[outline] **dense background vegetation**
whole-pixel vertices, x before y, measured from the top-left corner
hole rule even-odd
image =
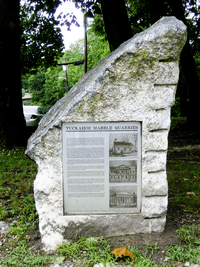
[[[59,62],[83,59],[83,46],[81,42],[76,44],[63,54],[63,41],[59,26],[65,24],[69,29],[71,24],[78,24],[73,14],[62,14],[58,17],[55,16],[56,9],[64,0],[38,0],[16,1],[14,6],[11,0],[1,0],[0,5],[0,61],[3,67],[1,73],[0,98],[0,138],[9,146],[21,143],[26,139],[26,130],[21,101],[23,87],[33,93],[33,103],[39,103],[48,109],[74,85],[83,74],[81,66],[69,65],[68,70],[68,87],[64,89],[65,85],[64,78],[58,81],[57,77],[66,76],[56,64]],[[101,58],[108,54],[108,46],[111,51],[136,33],[147,28],[163,16],[174,15],[188,26],[188,39],[182,53],[180,62],[181,74],[177,95],[175,114],[187,117],[187,121],[191,128],[199,130],[200,124],[196,122],[196,117],[199,117],[198,97],[200,89],[199,75],[200,67],[199,53],[200,43],[199,33],[200,29],[200,8],[198,1],[192,0],[141,0],[90,0],[74,0],[76,6],[82,9],[87,17],[93,17],[93,23],[89,32],[88,49],[88,69],[92,68]],[[17,119],[12,120],[14,113]],[[10,72],[12,66],[13,73]]]
[[[47,68],[43,67],[38,68],[36,74],[28,74],[22,75],[22,86],[25,91],[32,93],[33,97],[32,101],[24,104],[41,105],[47,111],[51,106],[68,92],[79,80],[84,74],[84,68],[83,64],[78,65],[74,64],[68,64],[66,71],[62,69],[62,66],[59,65]],[[108,42],[103,39],[105,38],[95,35],[90,28],[88,31],[88,60],[87,65],[88,71],[94,67],[99,61],[110,53]],[[76,43],[71,45],[69,50],[66,50],[58,61],[58,63],[67,63],[83,61],[84,57],[84,40],[78,40]],[[67,85],[66,82],[66,72],[67,70]]]

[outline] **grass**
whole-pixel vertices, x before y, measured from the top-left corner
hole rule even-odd
[[[33,194],[33,182],[36,175],[37,167],[35,163],[27,158],[24,154],[25,148],[16,148],[12,150],[8,150],[2,147],[0,154],[0,167],[1,171],[0,176],[0,221],[12,223],[9,233],[2,236],[5,242],[1,245],[0,265],[5,266],[44,266],[51,263],[61,263],[65,260],[73,258],[77,260],[77,266],[92,266],[97,263],[112,263],[116,262],[136,266],[160,267],[147,256],[141,254],[137,247],[131,246],[127,246],[130,252],[135,255],[133,259],[126,257],[116,259],[112,254],[112,250],[109,241],[101,237],[96,239],[85,237],[78,238],[76,242],[64,243],[58,247],[54,256],[50,257],[38,250],[32,248],[28,233],[31,231],[38,231],[38,217],[35,208]],[[189,152],[184,149],[170,154],[167,168],[169,188],[169,208],[181,210],[181,212],[194,214],[198,216],[200,209],[200,163],[198,163],[198,153],[195,149]],[[195,263],[200,263],[200,226],[196,220],[196,225],[185,225],[179,228],[176,233],[180,241],[179,246],[178,244],[165,248],[167,261],[172,263],[176,261],[184,262],[189,261]],[[174,119],[172,122],[172,128],[169,146],[181,146],[195,144],[200,144],[199,141],[192,132],[189,139],[183,130],[185,126],[185,120]],[[159,250],[158,242],[150,243],[146,242],[146,250],[150,252],[151,256]]]
[[[200,145],[200,138],[199,134],[190,130],[187,126],[186,122],[186,118],[172,118],[172,122],[170,134],[169,138],[169,148],[168,157],[167,172],[169,187],[169,206],[172,208],[176,207],[180,209],[184,212],[189,212],[199,214],[200,210],[200,149],[196,145]],[[177,147],[181,148],[171,152],[170,147]],[[188,146],[193,146],[194,149],[188,150],[184,148]]]
[[[65,242],[61,245],[57,247],[57,253],[61,254],[70,259],[78,259],[77,263],[79,267],[80,266],[93,266],[94,264],[103,263],[105,267],[108,262],[111,266],[115,263],[128,265],[140,267],[146,266],[151,267],[158,267],[160,266],[144,256],[140,253],[136,247],[128,246],[127,245],[127,249],[133,254],[134,254],[134,258],[132,259],[129,257],[123,256],[120,258],[116,258],[112,253],[111,248],[109,244],[109,240],[106,240],[102,237],[98,238],[93,238],[81,237],[77,242],[71,243],[65,243]],[[155,248],[153,245],[153,249],[158,249],[157,248],[157,243]],[[167,266],[166,264],[161,266]],[[151,248],[152,249],[152,245]]]
[[[158,246],[157,242],[153,243],[148,241],[149,242],[145,242],[146,244],[146,249],[152,252],[151,253],[153,256],[153,253],[157,250],[159,250],[159,246]]]
[[[167,250],[167,260],[171,261],[175,261],[179,260],[181,262],[185,262],[189,261],[192,263],[200,264],[200,226],[198,225],[184,225],[184,226],[177,230],[177,235],[181,241],[183,245],[181,246],[170,246]]]
[[[4,148],[0,151],[0,167],[1,171],[0,176],[0,221],[14,222],[8,234],[4,235],[5,243],[2,250],[2,254],[4,255],[4,260],[0,261],[1,266],[42,266],[52,261],[52,259],[46,255],[42,255],[39,250],[37,253],[31,251],[28,244],[29,240],[26,235],[27,231],[35,231],[38,227],[38,217],[35,208],[33,193],[33,184],[36,174],[37,167],[35,163],[29,159],[27,159],[24,153],[25,148],[21,148],[17,148],[12,150],[8,150]]]
[[[103,238],[97,238],[99,239],[93,238],[88,238],[84,236],[77,241],[78,242],[70,243],[71,244],[64,243],[57,248],[57,252],[62,255],[69,257],[71,259],[75,258],[76,259],[81,258],[81,262],[89,265],[89,263],[94,264],[101,263],[99,262],[105,263],[110,262],[108,263],[113,263],[115,260],[112,254],[110,253],[112,252],[110,246],[107,241]]]
[[[23,148],[17,148],[14,150],[9,150],[3,149],[0,153],[0,167],[1,171],[0,176],[0,197],[1,201],[0,210],[0,220],[2,221],[13,217],[17,215],[20,217],[20,221],[26,221],[26,217],[33,222],[36,220],[36,215],[34,207],[33,192],[33,182],[36,175],[36,164],[32,161],[26,158]]]
[[[200,180],[200,164],[189,163],[182,161],[177,161],[168,164],[167,172],[168,176],[168,182],[170,187],[169,200],[169,204],[171,208],[179,206],[180,209],[185,212],[198,213],[199,215],[200,209],[200,183],[199,178]]]
[[[16,247],[10,250],[10,248],[8,251],[6,256],[2,262],[1,261],[2,266],[20,266],[18,267],[25,266],[44,266],[44,265],[49,263],[54,262],[52,258],[48,256],[44,255],[40,255],[32,252],[27,243],[25,240],[21,240]]]

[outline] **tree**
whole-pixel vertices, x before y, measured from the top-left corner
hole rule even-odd
[[[198,96],[200,92],[200,83],[196,69],[194,59],[192,54],[192,50],[190,44],[190,39],[188,38],[181,55],[181,65],[183,69],[185,78],[189,92],[189,110],[188,115],[187,117],[189,126],[193,129],[197,129],[200,133],[200,124],[196,122],[196,118],[200,113],[198,104],[199,102]],[[177,0],[176,3],[172,0],[169,0],[170,5],[172,9],[172,13],[179,19],[182,20],[187,26],[187,23],[184,12],[184,8],[183,4],[181,0]],[[200,26],[200,20],[198,20],[198,27],[197,34],[199,34]],[[197,42],[193,43],[193,47],[198,45],[195,43]],[[199,35],[195,36],[196,42],[198,37],[198,36]],[[191,1],[191,5],[192,3],[194,1]]]
[[[62,55],[62,51],[64,47],[60,28],[58,27],[60,22],[55,18],[54,13],[58,4],[56,0],[54,4],[51,8],[44,2],[39,1],[28,0],[21,5],[20,10],[20,24],[21,56],[22,73],[24,74],[34,70],[41,66],[48,67],[56,63],[56,57],[58,58]],[[50,3],[51,1],[46,1]]]
[[[45,82],[46,79],[45,74],[47,70],[45,67],[40,67],[35,74],[29,75],[31,76],[26,76],[27,90],[28,92],[32,93],[32,104],[40,105],[40,99],[44,98],[45,94],[44,86]]]
[[[131,28],[131,25],[128,19],[126,8],[124,1],[125,0],[101,0],[100,2],[105,26],[105,30],[107,34],[109,43],[110,45],[110,50],[112,51],[114,50],[121,44],[125,41],[131,38],[133,35]]]
[[[38,69],[36,68],[43,66],[46,68],[57,64],[57,60],[61,57],[64,47],[62,37],[60,26],[62,25],[66,25],[69,31],[72,24],[79,26],[76,19],[74,15],[69,13],[65,14],[61,13],[56,19],[55,14],[58,7],[64,0],[47,0],[43,1],[39,0],[27,0],[21,3],[20,10],[20,27],[21,31],[20,35],[21,43],[21,51],[22,73],[25,74],[31,70],[33,71]]]
[[[85,12],[86,16],[93,16],[98,14],[102,14],[105,27],[105,29],[109,43],[110,47],[110,51],[112,51],[116,49],[119,45],[133,36],[130,23],[128,19],[126,8],[124,0],[108,0],[110,1],[104,0],[89,1],[79,0],[75,0],[76,5],[79,9],[80,6],[84,12]]]
[[[200,42],[199,36],[200,28],[199,5],[193,0],[176,0],[178,1],[170,0],[166,1],[154,0],[149,1],[143,0],[138,2],[138,0],[130,0],[129,12],[131,13],[130,20],[132,24],[132,27],[135,31],[138,27],[137,28],[137,24],[139,21],[140,27],[145,28],[153,23],[161,17],[167,15],[173,15],[184,22],[188,28],[188,38],[186,43],[181,54],[180,62],[181,64],[181,72],[179,86],[178,90],[180,98],[180,103],[181,111],[182,115],[187,115],[187,121],[190,128],[196,129],[200,131],[200,125],[196,123],[196,118],[200,112],[198,106],[198,97],[200,89],[200,83],[198,75],[197,67],[200,62],[199,61],[195,63],[195,58],[197,58],[199,54]],[[188,111],[186,110],[188,105],[189,107]],[[189,103],[187,102],[189,97]]]
[[[59,78],[62,74],[62,70],[61,66],[58,66],[54,67],[48,68],[46,74],[45,72],[45,77],[46,79],[44,85],[44,90],[45,94],[43,98],[40,99],[40,102],[42,106],[48,109],[53,105],[61,98],[66,94],[66,89],[65,85],[66,85],[65,79],[59,79]]]
[[[19,13],[20,6],[19,5],[19,1],[5,0],[0,0],[0,52],[1,72],[0,95],[0,141],[5,143],[7,146],[18,145],[22,143],[25,138],[24,134],[25,132],[25,122],[23,114],[22,105],[21,83],[20,58],[20,36]]]
[[[104,40],[104,38],[95,34],[92,30],[93,29],[89,29],[88,32],[88,71],[92,69],[98,62],[110,53],[109,46],[108,42]],[[70,46],[70,49],[65,51],[64,55],[61,60],[62,63],[67,62],[74,62],[83,60],[84,56],[84,40],[78,40],[76,43]],[[84,74],[84,69],[83,65],[74,65],[72,64],[67,66],[67,70],[68,82],[69,88],[73,87],[79,80]]]
[[[28,0],[28,4],[21,12],[21,32],[19,25],[19,0],[14,1],[8,0],[0,0],[0,61],[3,67],[1,83],[0,100],[0,117],[1,137],[5,138],[6,142],[10,144],[16,144],[20,142],[25,125],[21,104],[20,67],[20,34],[22,43],[21,53],[25,59],[23,62],[23,71],[25,72],[32,68],[42,65],[46,67],[53,63],[55,56],[60,53],[60,48],[61,42],[57,21],[53,16],[61,0]],[[162,16],[174,14],[188,25],[189,39],[185,47],[181,57],[181,62],[185,75],[190,97],[190,110],[188,120],[191,126],[200,127],[193,119],[198,116],[199,112],[197,103],[199,88],[199,81],[193,58],[198,53],[200,41],[199,39],[200,19],[197,15],[199,12],[199,7],[195,0],[167,0],[163,1],[157,0],[125,0],[110,1],[104,0],[93,0],[89,1],[79,0],[73,0],[90,14],[103,14],[105,29],[111,50],[115,49],[121,43],[125,41],[132,36],[130,29],[132,29],[133,33],[141,28],[145,29]],[[195,19],[189,20],[187,17],[189,11],[195,13]],[[14,70],[15,79],[11,79],[9,74],[11,65]],[[46,36],[45,33],[46,29],[50,40],[49,44],[45,45]],[[76,22],[74,16],[71,16],[71,22],[67,22],[68,24]],[[17,115],[17,120],[13,120],[13,114]],[[30,34],[28,39],[25,41],[28,34]],[[55,29],[54,33],[51,32]]]
[[[37,0],[28,0],[26,5],[23,6],[20,12],[20,1],[2,0],[0,2],[0,60],[2,68],[1,69],[0,102],[0,140],[4,142],[7,146],[18,145],[26,142],[26,130],[22,107],[21,80],[21,70],[24,73],[41,65],[48,66],[52,65],[56,55],[60,55],[62,51],[62,40],[60,32],[58,28],[58,23],[53,16],[57,7],[62,2],[59,0],[49,0],[45,1]],[[71,22],[75,22],[75,18],[71,16]],[[19,15],[21,15],[21,23],[19,23]],[[20,48],[21,50],[21,58],[20,55]],[[22,63],[20,65],[20,58]]]
[[[41,106],[47,110],[58,100],[66,94],[69,89],[75,85],[84,74],[84,69],[83,64],[78,65],[70,64],[67,67],[68,84],[69,88],[66,88],[66,72],[62,71],[61,66],[53,67],[46,69],[42,67],[38,69],[37,73],[30,75],[27,78],[24,85],[27,86],[28,91],[32,93],[33,97],[32,104],[36,104]],[[101,37],[95,35],[90,29],[88,32],[88,70],[92,69],[99,61],[110,53],[109,48],[108,42]],[[63,63],[66,62],[78,62],[83,60],[84,40],[78,40],[76,43],[70,46],[70,49],[65,51],[63,57],[58,61]]]
[[[200,28],[199,6],[196,1],[192,0],[149,0],[151,1],[143,0],[126,0],[126,4],[123,0],[114,1],[113,5],[109,6],[112,1],[100,0],[87,1],[81,0],[75,0],[76,4],[81,6],[82,9],[95,15],[94,23],[98,23],[93,28],[102,33],[103,33],[104,28],[108,38],[112,52],[112,47],[116,48],[119,44],[118,40],[113,37],[112,30],[115,34],[115,26],[110,22],[118,20],[120,22],[119,33],[122,29],[129,34],[125,35],[122,34],[124,41],[130,36],[130,27],[131,26],[133,34],[145,29],[162,17],[168,15],[173,15],[184,22],[188,27],[188,39],[181,55],[181,65],[189,93],[189,111],[187,115],[188,121],[188,125],[192,128],[194,128],[200,131],[200,126],[195,119],[200,113],[198,106],[198,97],[200,89],[200,83],[197,72],[197,68],[194,60],[199,52],[200,42],[199,36]],[[129,21],[125,18],[124,20],[124,8],[121,7],[126,5],[126,10]],[[181,97],[187,101],[186,92],[185,88],[183,93],[181,93]],[[118,14],[116,6],[119,6],[122,12]],[[193,19],[187,16],[193,14]],[[107,15],[111,20],[111,21],[107,20]],[[105,8],[107,4],[107,11]]]

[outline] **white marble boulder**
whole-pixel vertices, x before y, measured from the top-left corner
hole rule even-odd
[[[61,99],[51,108],[41,121],[37,130],[29,139],[26,154],[37,163],[38,170],[34,185],[34,192],[36,207],[39,217],[39,227],[45,250],[53,250],[66,239],[71,239],[77,234],[95,236],[101,235],[108,236],[139,233],[162,232],[165,226],[168,201],[168,189],[166,169],[166,158],[168,146],[168,135],[170,127],[170,112],[175,100],[175,95],[179,77],[179,57],[187,37],[186,26],[174,17],[163,17],[148,29],[134,36],[105,58],[93,69],[89,72]],[[140,121],[142,126],[141,193],[141,210],[139,214],[130,214],[83,215],[63,216],[62,157],[62,123],[73,122],[116,122],[118,121]]]

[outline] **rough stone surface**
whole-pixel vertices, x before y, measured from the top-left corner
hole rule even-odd
[[[156,217],[161,216],[166,213],[167,210],[166,209],[168,202],[167,196],[159,197],[161,196],[154,196],[152,197],[143,197],[142,200],[142,213],[145,218],[152,218]]]
[[[144,196],[156,196],[154,195],[161,196],[166,196],[168,193],[168,185],[167,181],[166,172],[165,171],[161,171],[159,172],[153,173],[143,172],[143,192],[142,192]]]
[[[179,57],[187,37],[185,25],[174,17],[164,17],[148,29],[124,43],[116,50],[103,60],[92,70],[88,73],[72,88],[68,94],[56,103],[42,119],[37,130],[29,140],[26,152],[38,165],[38,171],[34,186],[34,192],[37,211],[39,215],[39,226],[45,250],[52,250],[65,239],[71,239],[78,233],[92,236],[103,235],[107,236],[139,233],[149,233],[153,231],[160,231],[164,229],[166,219],[167,201],[166,158],[168,143],[167,139],[170,126],[170,110],[174,102],[179,73]],[[142,123],[142,165],[141,176],[142,181],[141,214],[136,214],[63,216],[62,159],[62,137],[61,128],[63,122],[94,122],[138,121]]]
[[[2,236],[4,234],[8,233],[10,228],[10,226],[3,221],[0,221],[0,235]]]

